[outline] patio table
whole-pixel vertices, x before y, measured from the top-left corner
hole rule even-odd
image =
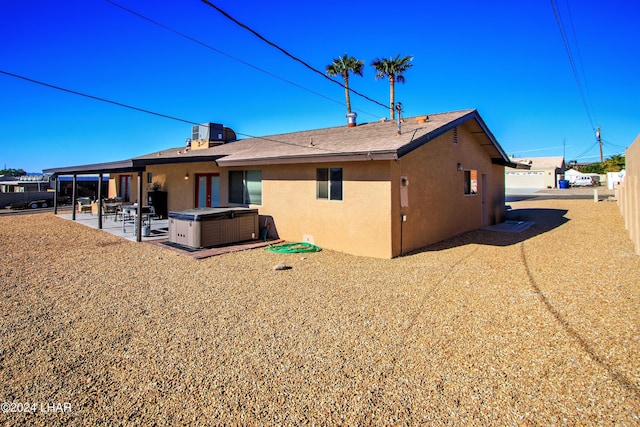
[[[126,231],[125,225],[128,218],[133,218],[134,230],[133,229],[134,235],[137,231],[137,222],[136,220],[138,207],[136,203],[132,205],[126,205],[121,207],[122,213],[122,230],[124,234]],[[154,206],[142,206],[142,213],[141,224],[144,225],[148,222],[149,227],[151,224],[151,218],[155,213]]]

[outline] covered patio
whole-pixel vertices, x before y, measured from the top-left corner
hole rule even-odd
[[[229,253],[281,244],[285,241],[281,239],[258,240],[243,242],[216,247],[198,248],[189,248],[169,242],[168,219],[152,220],[150,224],[150,232],[148,236],[142,235],[137,241],[137,234],[134,230],[134,225],[131,221],[126,223],[124,229],[120,220],[116,221],[110,218],[103,220],[101,230],[108,233],[133,242],[139,241],[152,244],[194,259],[202,259]],[[97,216],[89,213],[76,213],[74,220],[72,217],[72,212],[65,211],[57,214],[57,217],[68,220],[72,220],[77,223],[94,229],[98,229]]]
[[[133,219],[125,221],[121,219],[115,220],[114,217],[103,218],[101,227],[98,226],[97,215],[89,213],[81,213],[75,212],[75,219],[72,212],[65,211],[55,214],[59,217],[67,220],[71,220],[94,229],[99,229],[113,235],[132,241],[140,241],[144,242],[161,241],[167,240],[169,236],[168,229],[168,219],[151,219],[149,226],[149,235],[145,236],[141,231],[140,235],[140,240],[138,240],[138,234],[135,223]]]
[[[152,156],[147,156],[119,161],[76,166],[53,168],[44,170],[44,174],[50,174],[56,182],[56,192],[54,192],[54,214],[58,214],[59,203],[58,198],[58,176],[69,176],[73,177],[71,204],[74,208],[68,215],[70,220],[81,221],[94,228],[103,229],[131,240],[138,242],[143,241],[143,221],[149,217],[146,197],[147,193],[143,187],[143,174],[148,171],[149,166],[178,164],[182,163],[209,162],[213,164],[221,155],[210,155],[203,150],[185,151],[178,154],[159,152]],[[117,226],[106,217],[102,202],[110,196],[103,193],[102,186],[105,175],[113,176],[118,174],[130,174],[135,178],[131,181],[136,183],[135,188],[131,188],[130,200],[124,200],[120,208],[127,207],[133,222],[128,226],[119,221]],[[99,209],[93,214],[88,214],[83,211],[78,213],[78,176],[98,175],[98,192],[96,200]],[[152,219],[151,235],[144,240],[158,238],[154,234],[162,224]],[[164,230],[168,227],[167,221],[164,217]],[[168,239],[168,231],[163,237]]]

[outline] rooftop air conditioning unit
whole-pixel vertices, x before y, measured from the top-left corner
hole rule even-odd
[[[224,136],[224,129],[222,124],[210,123],[204,123],[206,124],[192,126],[192,140],[195,141],[199,140],[214,141],[222,141]]]

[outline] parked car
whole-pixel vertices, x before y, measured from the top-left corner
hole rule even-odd
[[[42,199],[41,200],[37,200],[26,202],[15,202],[8,205],[9,209],[27,209],[46,208],[51,205],[51,201]]]
[[[574,182],[571,184],[574,186],[596,186],[600,184],[598,176],[586,175],[582,175],[580,176],[576,176]]]

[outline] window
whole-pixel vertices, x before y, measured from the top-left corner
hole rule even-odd
[[[338,200],[342,200],[343,194],[342,185],[343,177],[342,168],[319,168],[317,171],[317,193],[316,195],[318,199]]]
[[[477,170],[464,170],[464,195],[473,195],[477,194]]]
[[[147,175],[147,184],[152,184],[153,180],[153,176],[152,172],[148,172]]]
[[[262,202],[262,174],[261,170],[249,170],[245,171],[229,171],[229,203],[246,204],[256,204],[260,205]]]

